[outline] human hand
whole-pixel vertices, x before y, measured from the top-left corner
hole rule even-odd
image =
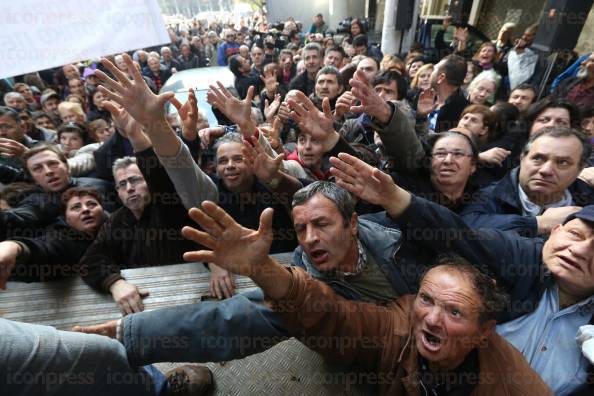
[[[4,241],[0,243],[0,289],[6,289],[6,284],[9,278],[16,263],[17,258],[21,254],[22,250],[21,246],[17,243],[13,241]]]
[[[270,157],[259,143],[256,137],[253,136],[245,140],[242,148],[242,152],[244,158],[251,167],[253,172],[260,181],[265,184],[269,184],[278,174],[284,158],[284,153],[280,154],[275,158]]]
[[[490,149],[479,154],[479,161],[484,164],[500,166],[503,161],[511,154],[511,151],[498,147],[493,147],[495,148]]]
[[[273,119],[272,128],[266,127],[260,127],[260,130],[267,139],[273,149],[277,152],[282,152],[283,150],[282,143],[280,137],[282,126],[282,122],[278,116]]]
[[[232,95],[223,85],[220,81],[217,81],[218,89],[215,85],[210,85],[210,90],[207,94],[207,99],[208,103],[220,110],[229,120],[238,125],[241,131],[244,136],[250,136],[254,134],[256,127],[251,118],[251,105],[254,94],[254,87],[250,85],[245,99],[240,100]]]
[[[278,86],[278,83],[276,75],[274,71],[275,70],[269,70],[264,76],[260,76],[261,79],[264,83],[265,87],[267,91],[270,95],[276,94]]]
[[[19,142],[12,139],[6,138],[0,138],[0,155],[8,157],[12,157],[19,158],[27,152],[28,148]]]
[[[232,273],[248,276],[252,275],[258,268],[258,264],[267,261],[272,241],[272,225],[273,209],[269,208],[265,209],[260,216],[260,223],[257,231],[243,227],[221,208],[211,201],[203,201],[201,209],[195,208],[190,209],[189,216],[202,227],[203,231],[187,226],[182,229],[182,235],[186,238],[206,247],[208,250],[192,251],[184,253],[184,261],[211,262]]]
[[[224,269],[219,267],[213,263],[209,263],[210,273],[211,271],[210,283],[210,287],[209,291],[212,296],[215,296],[219,299],[223,299],[232,297],[235,292],[235,284],[233,276],[228,271]]]
[[[106,100],[103,105],[105,109],[109,111],[112,117],[113,123],[116,128],[117,132],[123,137],[128,139],[131,136],[136,136],[142,133],[143,128],[141,124],[132,117],[123,107],[112,101]]]
[[[102,59],[101,62],[114,76],[115,80],[108,76],[100,70],[95,71],[97,76],[101,82],[98,89],[110,100],[125,108],[128,113],[136,120],[145,127],[154,123],[166,122],[164,107],[166,103],[174,96],[173,92],[156,95],[150,90],[139,71],[134,65],[132,60],[129,55],[124,53],[122,55],[129,74],[132,78],[132,80],[112,63],[106,59]]]
[[[349,111],[355,100],[354,96],[351,91],[346,91],[341,95],[340,95],[336,102],[334,114],[334,118],[337,120],[341,120],[345,113]]]
[[[278,111],[277,115],[279,119],[283,124],[287,123],[290,117],[290,110],[288,105],[287,102],[282,102],[279,107],[279,111]]]
[[[110,286],[110,292],[119,309],[123,315],[136,312],[142,312],[144,308],[142,299],[148,296],[148,292],[142,290],[122,279],[120,279]]]
[[[323,112],[318,110],[308,97],[300,91],[296,91],[294,96],[287,101],[291,110],[291,116],[297,123],[301,130],[322,142],[324,152],[329,152],[339,139],[339,135],[334,128],[332,115],[328,98],[324,98],[322,104]]]
[[[276,94],[272,103],[269,103],[268,99],[265,99],[265,104],[264,111],[265,119],[270,122],[276,114],[280,107],[281,103],[281,98],[280,94]]]
[[[360,105],[350,107],[351,111],[359,113],[364,113],[372,117],[377,119],[384,124],[388,123],[392,114],[392,110],[389,104],[379,96],[371,86],[367,80],[366,76],[362,71],[358,70],[350,81],[352,95],[362,103]]]
[[[544,211],[542,215],[536,216],[538,232],[538,235],[549,234],[556,225],[562,224],[565,219],[571,214],[575,213],[582,209],[581,207],[577,206],[567,206],[563,207],[549,208]]]
[[[89,334],[95,334],[105,336],[112,338],[116,337],[117,320],[112,320],[105,323],[97,325],[87,326],[75,326],[70,330],[73,332],[79,332]]]
[[[417,118],[421,118],[425,117],[435,110],[436,106],[435,102],[436,94],[435,90],[431,89],[424,90],[420,93],[419,98],[417,104],[416,114]]]
[[[188,100],[182,105],[174,96],[170,101],[176,108],[182,122],[182,129],[184,136],[189,140],[194,140],[198,133],[197,126],[199,114],[198,110],[197,101],[193,88],[189,88]]]

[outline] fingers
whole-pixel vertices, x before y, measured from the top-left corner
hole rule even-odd
[[[323,99],[322,104],[322,108],[325,115],[328,118],[332,117],[332,113],[330,103],[330,101],[328,97],[327,97]]]
[[[124,103],[122,96],[119,95],[114,92],[109,90],[105,87],[103,85],[99,85],[98,88],[107,98],[107,99],[115,102],[123,106],[123,101]]]
[[[139,69],[135,66],[132,59],[128,54],[125,53],[122,55],[125,63],[126,63],[128,72],[132,75],[133,79],[133,80],[136,84],[140,84],[146,86],[146,83],[143,78],[141,74]]]
[[[211,295],[214,295],[218,300],[223,299],[223,294],[219,285],[219,283],[218,279],[214,278],[213,280],[212,276],[214,275],[211,275],[210,287],[210,291]]]
[[[110,61],[104,58],[100,61],[111,73],[117,80],[116,82],[100,70],[96,70],[96,75],[102,82],[119,84],[121,87],[130,85],[130,82],[125,74]]]
[[[253,99],[255,90],[254,86],[250,86],[248,89],[247,94],[245,100],[249,103],[251,103]]]
[[[183,254],[183,259],[188,262],[214,262],[216,259],[213,251],[201,250],[199,251],[195,251],[187,252]]]
[[[215,248],[217,244],[217,240],[213,237],[207,233],[198,230],[192,227],[186,226],[183,227],[181,232],[183,237],[196,243],[204,246],[211,249]]]
[[[201,206],[204,213],[211,217],[215,221],[221,226],[223,230],[236,226],[237,224],[233,218],[226,212],[221,208],[213,202],[209,201],[204,201]]]
[[[263,235],[268,235],[272,238],[272,225],[274,209],[270,208],[267,208],[261,213],[260,218],[258,232]]]
[[[122,109],[116,102],[108,100],[103,101],[103,107],[111,114],[114,119],[119,117],[122,110]]]
[[[222,278],[222,282],[220,282],[221,289],[224,298],[231,298],[233,295],[235,291],[235,287],[233,278],[231,274],[228,274]]]
[[[89,326],[75,326],[69,331],[75,332],[79,332],[89,334],[96,334],[110,337],[114,339],[116,332],[117,321],[113,320],[102,324]]]
[[[176,108],[179,113],[182,107],[182,104],[174,97],[170,99],[170,103]]]
[[[201,208],[192,208],[188,213],[190,217],[206,231],[214,237],[218,238],[223,231],[223,228],[210,216],[205,213]]]

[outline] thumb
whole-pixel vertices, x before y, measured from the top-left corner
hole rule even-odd
[[[374,178],[375,178],[380,182],[382,186],[385,186],[391,184],[389,183],[394,184],[394,182],[390,175],[387,174],[376,168],[375,167],[372,174]]]
[[[250,102],[253,100],[254,92],[254,86],[250,86],[247,93],[246,98],[247,101]]]
[[[148,291],[138,288],[137,290],[139,295],[140,295],[141,298],[145,298],[145,297],[149,296],[150,293]]]
[[[260,217],[260,219],[258,231],[260,234],[268,235],[272,235],[272,224],[274,209],[270,208],[266,208],[262,213]]]
[[[285,154],[283,153],[282,153],[278,155],[274,160],[276,164],[278,164],[282,162],[285,158]]]
[[[159,95],[158,96],[158,101],[159,101],[161,106],[164,106],[167,101],[171,101],[173,104],[173,98],[174,100],[175,93],[171,92],[167,92]]]
[[[265,108],[269,107],[269,103],[268,99],[265,99]]]

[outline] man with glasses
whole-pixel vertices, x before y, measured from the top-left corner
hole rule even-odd
[[[466,222],[473,228],[492,228],[515,231],[525,236],[533,237],[541,235],[547,236],[555,226],[562,223],[567,216],[580,210],[582,206],[594,204],[594,188],[577,177],[588,161],[592,149],[589,141],[584,134],[574,129],[556,126],[547,127],[532,135],[522,151],[520,166],[510,171],[503,179],[481,190],[475,201],[467,206],[461,214]]]
[[[235,30],[227,29],[224,34],[225,41],[219,46],[218,51],[218,66],[228,66],[228,59],[233,55],[238,54],[240,45],[236,40],[236,35]]]

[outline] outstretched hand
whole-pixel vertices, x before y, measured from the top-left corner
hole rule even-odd
[[[199,115],[196,96],[193,89],[190,87],[188,99],[183,105],[174,97],[169,101],[176,107],[182,123],[182,131],[186,140],[194,140],[198,133],[198,128],[197,124]]]
[[[111,338],[115,338],[116,336],[117,320],[113,320],[102,324],[89,326],[74,326],[71,331],[89,334],[94,334],[106,336]]]
[[[164,106],[175,94],[171,92],[156,95],[151,91],[142,77],[139,70],[135,67],[131,58],[128,54],[123,54],[123,59],[132,78],[131,79],[107,59],[102,59],[101,62],[114,76],[115,80],[99,70],[95,72],[101,82],[98,89],[110,100],[125,108],[128,113],[136,120],[145,127],[153,123],[162,122],[165,120]]]
[[[256,137],[252,136],[244,141],[244,145],[242,148],[242,152],[249,165],[251,166],[253,172],[260,181],[265,184],[270,183],[279,172],[283,160],[285,156],[284,153],[280,154],[275,158],[270,157],[264,150]]]
[[[435,102],[436,94],[434,90],[430,88],[422,91],[419,96],[417,104],[417,111],[416,109],[417,118],[425,117],[435,110],[436,106]]]
[[[182,235],[186,238],[204,246],[209,250],[205,250],[186,252],[183,257],[187,261],[196,261],[211,262],[232,273],[248,276],[252,275],[258,270],[258,265],[268,260],[268,255],[273,238],[272,229],[273,209],[267,208],[261,213],[258,231],[243,227],[220,207],[211,201],[203,201],[201,209],[193,208],[189,211],[189,216],[206,231],[201,231],[195,228],[187,226],[182,229]]]
[[[257,128],[251,118],[251,105],[254,94],[254,87],[250,85],[245,99],[240,100],[231,94],[220,81],[216,81],[218,86],[210,85],[210,91],[207,92],[207,99],[208,103],[220,110],[227,118],[239,126],[241,131],[244,136],[252,136]]]
[[[322,104],[323,111],[318,110],[309,98],[302,91],[295,91],[294,97],[288,99],[288,104],[291,109],[291,116],[297,123],[302,132],[306,133],[322,142],[324,152],[328,152],[336,143],[339,137],[338,133],[334,130],[333,118],[328,97],[324,98]]]
[[[372,86],[369,83],[365,75],[362,71],[358,70],[350,81],[352,95],[362,103],[357,106],[352,106],[349,110],[359,113],[364,113],[378,120],[383,123],[387,123],[389,121],[392,114],[392,110],[389,104],[376,93]]]

